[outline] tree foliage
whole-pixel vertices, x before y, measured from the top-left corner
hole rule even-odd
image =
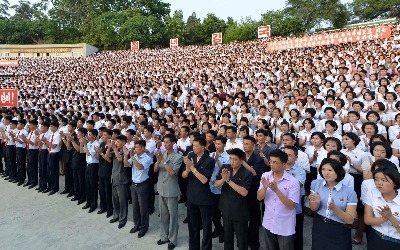
[[[400,17],[400,0],[387,0],[383,1],[369,0],[355,0],[349,5],[352,7],[354,16],[359,20],[364,21],[369,21],[375,19],[382,19],[387,18]]]
[[[140,41],[141,47],[168,47],[170,38],[179,38],[179,45],[210,44],[212,33],[223,32],[223,42],[238,41],[243,41],[257,38],[257,26],[262,25],[271,25],[271,36],[295,36],[324,27],[340,28],[347,24],[350,19],[362,21],[399,16],[400,8],[400,0],[377,1],[373,0],[355,0],[349,5],[342,4],[340,0],[287,0],[284,9],[266,11],[259,20],[254,20],[248,17],[240,20],[235,20],[229,16],[226,21],[211,13],[207,14],[202,20],[194,12],[185,19],[184,13],[180,9],[171,13],[170,4],[159,0],[42,0],[36,4],[26,0],[20,0],[17,4],[10,6],[9,0],[0,0],[0,43],[30,44],[35,43],[73,43],[86,42],[103,49],[128,49],[131,41]]]

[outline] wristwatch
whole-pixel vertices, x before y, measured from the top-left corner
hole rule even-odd
[[[228,183],[230,182],[230,179],[229,179],[224,182]]]

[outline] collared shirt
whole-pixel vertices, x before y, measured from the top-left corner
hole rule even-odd
[[[214,184],[218,175],[220,172],[221,168],[218,165],[216,160],[215,166],[213,171],[212,176],[209,183],[211,191],[214,194],[221,194],[221,191],[222,187],[215,187]],[[219,154],[218,161],[219,161],[221,165],[230,164],[230,158],[229,154],[225,151],[220,155]],[[210,157],[214,158],[216,153],[217,152],[214,152],[210,154]]]
[[[388,206],[392,213],[398,224],[400,223],[400,195],[398,195],[391,201],[387,202],[383,197],[380,191],[375,187],[370,190],[365,197],[364,203],[369,206],[373,208],[374,217],[383,217],[379,213],[378,208],[381,207]],[[379,232],[387,236],[400,240],[400,234],[393,226],[389,220],[379,225],[373,225],[372,227]]]
[[[87,164],[92,164],[99,163],[99,159],[96,152],[95,147],[100,147],[100,143],[96,140],[92,142],[88,142],[86,146],[88,150],[90,155],[88,156],[86,153],[86,160]]]
[[[128,141],[125,145],[125,146],[130,152],[133,147],[134,149],[134,141],[129,142],[128,144]]]
[[[177,145],[184,151],[186,151],[186,148],[191,145],[190,140],[190,138],[188,137],[185,139],[181,138],[177,141]],[[180,151],[178,152],[182,154]]]
[[[363,161],[368,160],[368,158],[366,154],[361,149],[357,148],[356,148],[351,151],[347,149],[343,149],[340,151],[351,159],[352,164],[360,166],[362,166]],[[357,170],[350,166],[350,173],[358,174],[362,174],[357,171]]]
[[[51,134],[51,132],[49,130],[45,133],[41,133],[39,136],[39,137],[42,141],[43,138],[47,138],[47,140],[50,140]],[[48,148],[46,144],[44,142],[41,147],[39,148],[43,150],[47,150]]]
[[[153,159],[145,153],[143,153],[143,154],[139,156],[136,154],[135,153],[134,158],[141,164],[142,164],[144,168],[140,170],[137,168],[133,162],[132,158],[128,160],[129,163],[132,168],[132,181],[135,183],[141,183],[147,180],[148,180],[149,176],[148,174],[150,166],[153,163]]]
[[[37,136],[36,135],[34,131],[32,131],[28,133],[27,140],[35,143],[36,141]],[[27,145],[27,149],[37,149],[40,147],[37,145],[32,145],[28,143]]]
[[[58,131],[57,131],[53,133],[50,130],[50,137],[49,141],[51,145],[58,145],[54,148],[51,148],[49,151],[49,153],[55,153],[60,151],[61,149],[60,140],[60,136]]]
[[[157,147],[156,143],[152,137],[151,139],[147,140],[146,141],[146,150],[149,152],[147,153],[149,157],[153,158],[155,151],[156,147]]]
[[[300,198],[301,200],[301,196],[305,194],[304,184],[306,179],[306,173],[304,169],[295,163],[291,168],[287,169],[286,168],[286,172],[293,176],[295,178],[299,181],[301,185],[300,188]],[[301,214],[302,212],[302,206],[300,201],[299,203],[297,203],[295,208],[296,212],[296,214]]]
[[[400,126],[398,125],[393,125],[395,126],[390,126],[388,130],[388,137],[390,141],[391,142],[392,142],[397,139],[397,136],[400,132]]]
[[[15,142],[12,137],[11,138],[10,132],[13,132],[16,136],[18,132],[18,129],[14,128],[16,129],[11,129],[9,126],[8,129],[6,131],[6,135],[8,138],[7,142],[7,146],[15,146]]]
[[[282,203],[278,197],[275,192],[268,188],[266,191],[264,200],[265,206],[265,210],[263,219],[262,224],[264,228],[268,229],[271,233],[276,234],[282,236],[289,236],[295,234],[296,216],[296,210],[294,209],[290,210]],[[277,182],[277,186],[282,193],[290,200],[297,204],[299,203],[300,195],[300,185],[298,180],[294,177],[285,171],[281,179]],[[272,170],[269,172],[265,173],[261,176],[271,181],[272,183],[274,179]],[[260,184],[259,191],[264,187]]]
[[[303,168],[306,172],[310,172],[310,165],[308,155],[304,152],[300,150],[298,150],[298,157],[295,164],[296,164]]]
[[[19,140],[23,141],[22,139],[22,135],[25,135],[25,137],[28,137],[28,132],[24,129],[20,130],[19,129],[17,133],[16,134],[16,138],[20,139]],[[24,142],[21,143],[16,140],[15,142],[15,146],[18,148],[26,148],[26,143]]]
[[[327,158],[327,154],[328,152],[322,147],[317,151],[318,155],[316,160],[315,158],[310,164],[310,166],[315,167],[319,166],[321,163],[323,159]],[[305,152],[308,156],[308,158],[310,158],[314,155],[315,147],[313,146],[308,146],[307,148],[306,146]]]
[[[243,145],[242,141],[238,138],[237,137],[233,143],[230,141],[232,140],[228,140],[226,144],[225,150],[227,151],[234,148],[238,148],[242,150],[243,150]]]
[[[345,224],[345,222],[338,217],[334,212],[328,209],[328,204],[332,198],[337,207],[343,211],[345,211],[348,206],[357,206],[358,199],[356,194],[354,190],[344,185],[340,182],[330,190],[325,180],[324,179],[316,180],[312,181],[311,186],[311,190],[317,193],[319,193],[320,197],[320,205],[317,211],[318,214],[329,219]]]
[[[353,190],[354,190],[354,177],[348,173],[346,173],[343,179],[343,180],[340,181],[342,184],[348,187]],[[317,179],[323,179],[321,175],[318,172]]]

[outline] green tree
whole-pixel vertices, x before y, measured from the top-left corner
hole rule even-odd
[[[227,28],[227,26],[224,20],[219,18],[214,14],[208,13],[206,17],[204,19],[200,27],[199,33],[200,33],[201,42],[205,44],[211,44],[211,37],[213,33],[221,32],[224,33]]]
[[[198,19],[195,12],[193,12],[188,18],[186,22],[186,32],[184,36],[185,43],[189,45],[200,44],[202,43],[201,40],[200,32],[199,31],[201,28],[201,22],[199,18]]]
[[[296,17],[289,15],[285,11],[281,10],[274,11],[269,11],[263,14],[259,24],[262,25],[271,25],[271,36],[284,36],[282,37],[291,36],[296,36],[302,34],[306,31],[306,27],[302,25],[302,20]]]
[[[7,0],[1,0],[0,3],[0,19],[4,18],[10,15],[8,13],[9,7],[9,1]]]
[[[354,0],[350,5],[353,11],[354,16],[359,20],[364,21],[369,21],[375,19],[380,19],[398,17],[400,16],[400,0],[387,0],[383,1],[367,0]]]
[[[256,21],[248,17],[244,19],[243,18],[240,24],[238,24],[238,23],[228,19],[229,23],[229,25],[225,32],[223,36],[223,41],[227,43],[227,42],[236,41],[244,41],[253,39],[257,38],[257,28],[258,26]]]
[[[283,10],[285,14],[293,17],[299,19],[297,20],[302,20],[302,24],[309,32],[322,27],[320,26],[329,26],[335,28],[340,28],[347,24],[350,19],[350,12],[344,4],[339,0],[287,0],[285,9]]]
[[[183,14],[182,10],[178,10],[173,13],[172,17],[170,17],[166,18],[166,32],[169,38],[178,38],[179,40],[179,44],[182,45],[186,45],[185,36],[186,30],[185,23],[183,20]]]

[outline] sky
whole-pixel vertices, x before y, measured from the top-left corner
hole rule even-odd
[[[270,10],[275,10],[283,8],[285,5],[286,0],[162,0],[171,4],[171,10],[172,14],[176,10],[182,10],[184,15],[184,20],[194,12],[196,12],[197,17],[202,19],[209,13],[213,13],[220,18],[226,20],[229,16],[238,21],[240,21],[242,17],[251,17],[252,19],[259,20],[262,14]],[[18,3],[18,0],[9,0],[11,5]],[[341,0],[345,3],[351,2],[351,0]],[[39,0],[32,0],[29,2],[39,2]]]

